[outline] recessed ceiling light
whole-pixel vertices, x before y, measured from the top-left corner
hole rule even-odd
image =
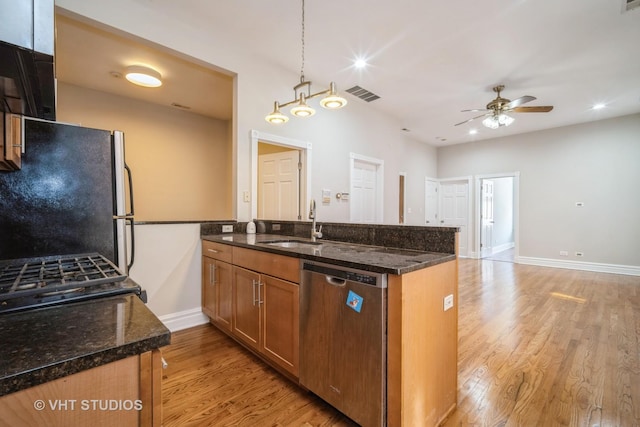
[[[365,59],[361,58],[354,60],[354,66],[357,68],[361,69],[366,67],[367,66],[367,62]]]
[[[474,135],[478,133],[477,129],[470,129],[469,132],[470,135]]]
[[[125,74],[126,79],[132,83],[140,86],[147,87],[158,87],[162,85],[162,82],[160,73],[153,69],[145,66],[136,65],[127,67]]]
[[[592,107],[593,110],[597,110],[602,109],[606,107],[606,104],[602,103],[596,103],[598,104],[594,104]]]

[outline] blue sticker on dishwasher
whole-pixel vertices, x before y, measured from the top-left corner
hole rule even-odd
[[[353,309],[355,311],[359,313],[360,313],[362,307],[363,299],[363,298],[352,291],[350,290],[347,297],[346,305]]]

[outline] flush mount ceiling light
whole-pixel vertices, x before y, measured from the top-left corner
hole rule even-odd
[[[305,80],[304,73],[305,19],[304,8],[305,10],[304,0],[302,0],[302,32],[301,43],[302,47],[301,54],[302,61],[300,82],[294,88],[294,99],[284,103],[274,102],[274,110],[264,118],[266,121],[273,124],[282,124],[288,122],[288,117],[280,111],[280,107],[287,107],[294,104],[298,104],[289,111],[297,117],[309,117],[315,114],[315,110],[307,104],[306,100],[323,95],[327,95],[319,102],[322,107],[328,109],[338,109],[344,107],[348,101],[337,94],[335,82],[331,82],[328,89],[315,93],[311,93],[311,82]]]
[[[132,83],[140,86],[147,87],[158,87],[162,85],[161,74],[157,71],[151,68],[144,66],[135,65],[127,67],[125,74],[126,79]]]
[[[496,129],[503,126],[505,127],[508,126],[514,122],[514,118],[503,113],[495,114],[488,117],[483,120],[482,124],[486,127],[492,129]]]

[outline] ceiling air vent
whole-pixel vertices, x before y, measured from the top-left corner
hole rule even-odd
[[[351,88],[346,90],[346,92],[350,93],[364,100],[364,101],[371,102],[375,100],[380,98],[379,96],[367,90],[362,88],[359,86],[355,86]]]
[[[637,8],[640,7],[640,0],[623,0],[624,4],[624,7],[623,12],[627,12]]]

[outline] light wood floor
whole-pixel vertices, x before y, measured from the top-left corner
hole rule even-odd
[[[640,426],[640,277],[536,267],[493,261],[460,260],[459,300],[458,410],[445,422],[444,426]],[[350,421],[312,395],[301,390],[211,326],[206,325],[174,333],[172,345],[163,350],[169,365],[163,382],[164,426],[211,426],[234,425],[261,426],[353,426]]]

